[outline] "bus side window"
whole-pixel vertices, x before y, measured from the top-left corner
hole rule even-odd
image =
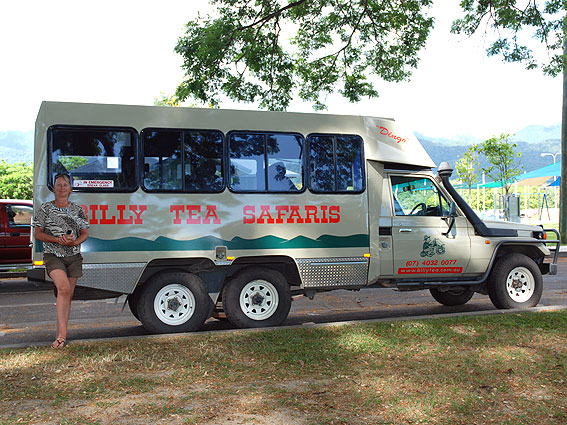
[[[309,145],[309,186],[312,191],[322,193],[359,193],[365,190],[363,151],[362,152],[363,141],[359,136],[349,135],[310,135],[308,139]]]
[[[184,191],[197,192],[220,192],[224,189],[223,166],[222,162],[223,152],[223,136],[221,132],[217,131],[188,130],[184,132],[185,177],[186,186]]]
[[[222,168],[223,136],[221,132],[208,130],[158,129],[143,129],[142,134],[142,141],[144,160],[144,188],[149,191],[186,192],[221,192],[224,188]]]
[[[133,191],[137,188],[136,173],[136,157],[138,133],[132,128],[57,125],[48,128],[49,172],[48,183],[50,187],[53,183],[53,177],[59,173],[69,173],[73,179],[73,189],[80,191]]]
[[[152,190],[161,190],[178,191],[182,190],[181,160],[182,138],[182,132],[179,130],[163,130],[144,130],[142,133],[142,142],[144,157],[144,162],[143,185],[145,189]]]
[[[303,190],[303,152],[304,140],[302,135],[291,133],[230,132],[228,136],[228,143],[230,166],[230,189],[237,192],[298,192]]]

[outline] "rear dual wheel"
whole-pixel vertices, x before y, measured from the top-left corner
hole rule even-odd
[[[280,325],[287,318],[291,305],[291,296],[289,284],[281,273],[268,269],[249,269],[240,273],[225,285],[222,295],[223,309],[226,316],[231,323],[240,328],[268,327]]]
[[[141,289],[136,308],[139,319],[147,330],[153,333],[163,333],[186,332],[198,330],[209,316],[212,306],[212,302],[201,279],[193,274],[181,272],[171,272],[160,274],[148,281]]]

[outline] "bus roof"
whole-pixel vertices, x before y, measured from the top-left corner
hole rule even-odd
[[[156,128],[216,129],[226,134],[232,130],[289,132],[295,132],[307,135],[317,133],[357,134],[363,138],[365,145],[365,158],[385,163],[404,164],[430,168],[435,166],[433,161],[413,133],[400,126],[393,119],[362,116],[309,113],[279,112],[199,108],[105,104],[54,102],[43,101],[41,105],[36,122],[36,132],[38,136],[52,125],[82,125],[132,127],[139,132],[145,128]]]

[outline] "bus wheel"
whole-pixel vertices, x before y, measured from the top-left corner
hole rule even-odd
[[[291,305],[291,297],[290,288],[284,276],[279,272],[267,269],[249,269],[239,274],[225,285],[222,295],[223,309],[229,321],[236,326],[242,328],[278,326],[287,318]]]
[[[522,254],[515,253],[501,258],[495,263],[487,284],[487,288],[489,296],[494,306],[500,309],[521,308],[528,308],[537,305],[542,295],[543,281],[540,270],[532,259]]]
[[[443,291],[438,288],[431,288],[430,292],[433,298],[440,303],[447,306],[454,306],[463,305],[467,303],[472,297],[475,292],[467,288],[459,287],[454,288],[448,288],[447,290]]]
[[[205,288],[203,281],[197,276],[193,274],[180,272],[161,273],[143,285],[137,309],[140,320],[147,330],[154,333],[188,332],[198,330],[208,317],[212,302]]]
[[[136,288],[136,289],[133,293],[128,295],[127,298],[127,302],[130,310],[136,319],[140,320],[138,312],[138,305],[140,297],[141,292],[142,292],[140,288]]]

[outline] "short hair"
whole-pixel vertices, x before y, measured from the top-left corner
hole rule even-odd
[[[69,174],[65,173],[59,173],[55,175],[53,182],[55,185],[56,180],[59,178],[63,178],[68,181],[68,182],[72,187],[72,180]]]

